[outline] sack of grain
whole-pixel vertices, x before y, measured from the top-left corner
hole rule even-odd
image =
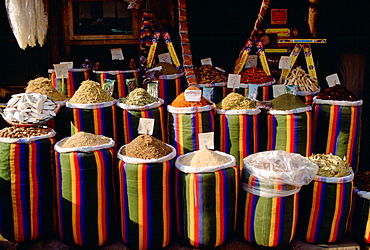
[[[355,239],[359,242],[369,244],[370,242],[370,222],[369,224],[370,218],[370,191],[363,191],[355,188],[353,198],[353,206],[350,217],[348,230],[351,237]]]

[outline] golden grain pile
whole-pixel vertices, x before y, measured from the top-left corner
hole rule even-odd
[[[43,77],[39,77],[37,78],[29,81],[25,90],[25,93],[40,93],[45,95],[52,99],[54,101],[64,101],[66,98],[59,93],[54,87],[50,79]]]
[[[74,148],[90,146],[98,146],[111,143],[110,142],[110,138],[103,136],[93,134],[86,132],[79,132],[63,140],[58,145],[62,148]]]
[[[101,85],[97,82],[90,80],[86,80],[82,82],[80,86],[69,101],[70,103],[83,104],[87,104],[100,103],[107,102],[115,100],[114,99],[108,92],[102,89]]]

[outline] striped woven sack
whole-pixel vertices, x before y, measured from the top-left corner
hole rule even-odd
[[[62,139],[71,135],[70,126],[66,126],[66,124],[68,124],[67,114],[66,107],[65,103],[58,102],[56,102],[61,104],[60,108],[58,112],[55,117],[47,122],[46,125],[47,126],[53,129],[57,132],[55,136],[56,141],[58,141]]]
[[[219,150],[226,153],[233,155],[236,159],[236,163],[241,170],[243,167],[243,159],[247,156],[254,153],[258,153],[258,115],[259,111],[253,114],[247,114],[247,112],[242,113],[238,114],[223,112],[221,110],[217,110],[217,113],[215,117],[215,131],[219,131],[215,135],[215,149]],[[242,111],[248,111],[247,109]]]
[[[117,141],[118,135],[117,131],[116,114],[117,110],[116,101],[103,103],[93,104],[73,104],[68,102],[66,103],[68,120],[70,124],[71,136],[78,132],[82,131],[98,135],[103,135],[114,139],[114,141]]]
[[[91,79],[93,75],[90,69],[86,68],[75,68],[73,69],[68,69],[68,78],[60,79],[56,79],[56,74],[54,69],[50,69],[48,70],[49,76],[49,78],[52,82],[52,84],[57,91],[64,96],[69,99],[73,96],[75,92],[83,81]]]
[[[140,83],[140,69],[136,69],[132,70],[128,70],[120,71],[122,70],[100,71],[93,71],[98,82],[103,85],[105,81],[105,79],[115,80],[113,92],[113,97],[116,99],[122,98],[127,96],[130,92],[128,87],[126,83],[126,79],[130,79],[134,78],[136,79],[138,84]]]
[[[266,150],[283,150],[290,153],[298,153],[304,156],[309,156],[312,152],[312,111],[306,111],[305,112],[289,114],[261,114],[260,131],[260,139],[261,151]]]
[[[220,102],[227,96],[228,92],[227,86],[226,82],[220,82],[222,83],[203,84],[194,85],[194,86],[199,88],[202,90],[203,96],[204,97],[207,99],[215,103],[219,103]],[[211,98],[209,99],[204,95],[204,92],[206,92],[205,88],[211,88],[211,92],[210,94]]]
[[[323,104],[319,104],[314,101],[314,106],[313,104],[314,113],[313,128],[314,138],[313,153],[323,153],[327,154],[331,153],[342,158],[345,156],[347,161],[356,173],[358,167],[361,125],[362,107],[362,102],[360,102],[355,106],[351,106]]]
[[[171,106],[167,106],[169,113],[168,127],[169,129],[169,144],[173,145],[176,149],[177,155],[181,155],[190,152],[195,151],[199,149],[199,142],[198,135],[199,133],[214,132],[214,115],[212,107],[208,106],[202,111],[204,107],[200,107],[199,109],[195,108],[193,113],[177,113],[177,111],[171,110]],[[180,110],[183,108],[178,108],[175,110]]]
[[[320,86],[317,91],[313,92],[301,91],[296,91],[296,95],[307,105],[312,106],[314,97],[320,92]]]
[[[233,166],[213,172],[203,173],[186,173],[176,169],[175,186],[177,232],[182,239],[189,244],[195,247],[214,247],[219,246],[228,240],[233,234],[236,228],[236,224],[238,201],[239,179],[239,170],[237,166]]]
[[[140,118],[150,118],[154,119],[154,125],[153,132],[152,136],[164,142],[167,142],[168,134],[167,136],[166,115],[166,109],[162,106],[146,110],[133,110],[121,108],[116,109],[118,113],[117,116],[118,144],[121,145],[128,144],[139,135],[138,133],[138,129]]]
[[[55,138],[46,138],[27,143],[12,143],[0,142],[0,226],[0,232],[3,237],[10,241],[17,242],[23,242],[51,236],[56,229],[56,214],[54,181],[55,175],[55,164],[53,147],[55,143]]]
[[[301,190],[300,203],[298,236],[303,240],[310,243],[332,243],[344,240],[348,221],[352,204],[353,182],[353,172],[351,175],[344,177],[326,177],[316,176],[312,182],[308,186],[303,186]]]
[[[354,194],[353,207],[351,213],[348,230],[349,230],[349,234],[351,238],[355,239],[359,242],[369,244],[370,242],[370,205],[369,192],[361,191],[356,188]]]
[[[274,81],[264,84],[258,85],[257,98],[255,98],[259,101],[268,101],[273,99],[273,87],[272,87],[275,82],[276,81]],[[248,84],[241,83],[240,86],[240,88],[235,90],[235,92],[247,97],[248,97]],[[231,87],[229,90],[229,93],[233,92],[232,91]]]
[[[113,230],[115,219],[115,212],[113,192],[113,168],[114,150],[112,147],[107,149],[97,150],[89,152],[56,152],[56,158],[57,168],[56,175],[57,197],[59,225],[59,235],[62,240],[70,243],[82,246],[100,246],[106,243],[114,234]]]

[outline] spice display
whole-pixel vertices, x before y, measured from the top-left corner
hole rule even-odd
[[[364,171],[366,172],[359,173],[355,175],[354,180],[354,186],[358,189],[362,191],[365,191],[370,192],[370,171]]]
[[[216,151],[213,151],[206,148],[204,148],[197,151],[191,153],[181,158],[180,157],[179,163],[186,166],[197,167],[219,166],[230,162],[230,158],[226,156],[220,154]]]
[[[12,98],[7,102],[7,106],[3,111],[3,116],[6,121],[11,122],[29,124],[34,124],[39,123],[43,121],[56,115],[58,105],[44,95],[37,93],[21,93],[19,94],[12,95]]]
[[[54,87],[50,79],[43,77],[39,77],[37,78],[29,81],[25,90],[25,93],[40,93],[45,95],[52,99],[54,101],[64,101],[66,98],[59,93]]]
[[[215,67],[211,65],[203,65],[200,67],[195,69],[195,73],[198,84],[208,84],[226,82],[227,80],[227,76],[224,71],[219,70]]]
[[[176,98],[171,104],[171,106],[176,107],[200,107],[205,106],[209,104],[207,100],[202,96],[200,101],[198,102],[194,102],[186,101],[184,92],[182,93],[176,97]],[[191,86],[186,89],[188,90],[200,90],[199,88],[192,86]]]
[[[278,110],[289,110],[303,107],[307,107],[301,99],[295,95],[288,93],[281,95],[276,98],[274,98],[271,102],[273,109]]]
[[[341,177],[349,175],[351,173],[352,169],[346,161],[344,157],[344,159],[342,159],[338,156],[334,155],[330,153],[331,154],[314,154],[308,157],[309,159],[319,167],[317,175],[325,177]]]
[[[162,68],[160,72],[158,73],[161,75],[180,74],[178,73],[180,73],[172,64],[165,62],[160,62],[158,63],[153,67],[157,67],[161,66]]]
[[[144,106],[153,103],[158,102],[158,99],[151,96],[145,89],[141,88],[137,88],[130,92],[125,98],[119,99],[120,103],[123,103],[129,105]]]
[[[324,100],[334,100],[351,101],[355,101],[360,100],[344,86],[342,85],[335,85],[331,87],[326,89],[320,93],[318,94],[317,98]]]
[[[5,138],[28,138],[36,136],[40,136],[48,134],[51,130],[49,128],[45,127],[37,126],[39,127],[20,127],[12,126],[10,127],[6,127],[0,130],[0,137]]]
[[[108,92],[102,89],[101,85],[97,82],[90,80],[86,80],[82,82],[80,86],[69,101],[71,103],[85,104],[100,103],[112,101],[115,99],[111,96],[110,96]]]
[[[217,109],[226,110],[231,110],[250,109],[255,109],[256,107],[255,102],[246,97],[238,93],[232,93],[234,92],[230,93],[219,103],[216,106]]]
[[[266,74],[264,70],[256,67],[249,67],[251,68],[246,68],[244,69],[240,72],[241,78],[240,82],[242,83],[249,84],[260,84],[272,81],[273,79]]]
[[[110,138],[104,136],[98,135],[93,134],[81,131],[67,138],[62,140],[58,145],[62,148],[74,148],[92,146],[90,147],[97,146],[98,146],[111,143],[110,142]]]
[[[299,66],[291,71],[290,75],[289,75],[284,83],[286,85],[294,85],[296,86],[296,90],[299,91],[313,92],[317,91],[319,87],[318,82],[316,78],[312,77],[308,74]]]
[[[158,159],[168,155],[174,150],[163,142],[150,135],[140,135],[137,137],[124,147],[122,149],[120,153],[125,156],[129,157],[142,159],[146,160],[156,158],[154,159]]]

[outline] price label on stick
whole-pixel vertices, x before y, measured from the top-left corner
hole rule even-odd
[[[240,86],[241,75],[237,74],[230,74],[228,75],[227,88],[239,88]]]
[[[257,67],[257,62],[258,56],[256,55],[248,55],[247,59],[245,63],[245,68]]]
[[[185,96],[185,100],[189,102],[199,102],[201,99],[201,90],[185,90],[184,94]]]
[[[257,100],[258,90],[258,85],[256,84],[248,84],[248,98],[252,100]]]
[[[201,59],[201,65],[211,65],[212,67],[212,62],[211,58],[203,58],[205,59]]]
[[[165,62],[171,64],[172,64],[172,61],[170,53],[162,53],[164,54],[159,54],[158,56],[159,62]]]
[[[112,57],[112,60],[124,60],[124,58],[123,53],[121,48],[117,48],[113,49],[110,49]]]
[[[329,87],[335,86],[335,85],[339,84],[339,85],[341,84],[338,76],[336,72],[335,74],[330,75],[326,77],[326,81],[327,81]]]
[[[286,85],[284,84],[279,84],[271,86],[273,87],[273,97],[275,98],[286,93]]]
[[[53,64],[56,75],[56,78],[59,79],[68,78],[68,64]]]
[[[140,118],[139,120],[138,133],[141,134],[147,134],[151,135],[153,134],[154,124],[155,119],[151,118]]]
[[[206,133],[202,133],[198,134],[199,145],[199,149],[207,148],[210,149],[214,149],[214,132],[208,132]]]
[[[68,65],[68,69],[72,69],[73,67],[73,62],[60,62],[60,64],[67,64]]]
[[[291,65],[292,57],[288,56],[281,56],[279,61],[279,65],[278,68],[281,69],[290,69]]]

